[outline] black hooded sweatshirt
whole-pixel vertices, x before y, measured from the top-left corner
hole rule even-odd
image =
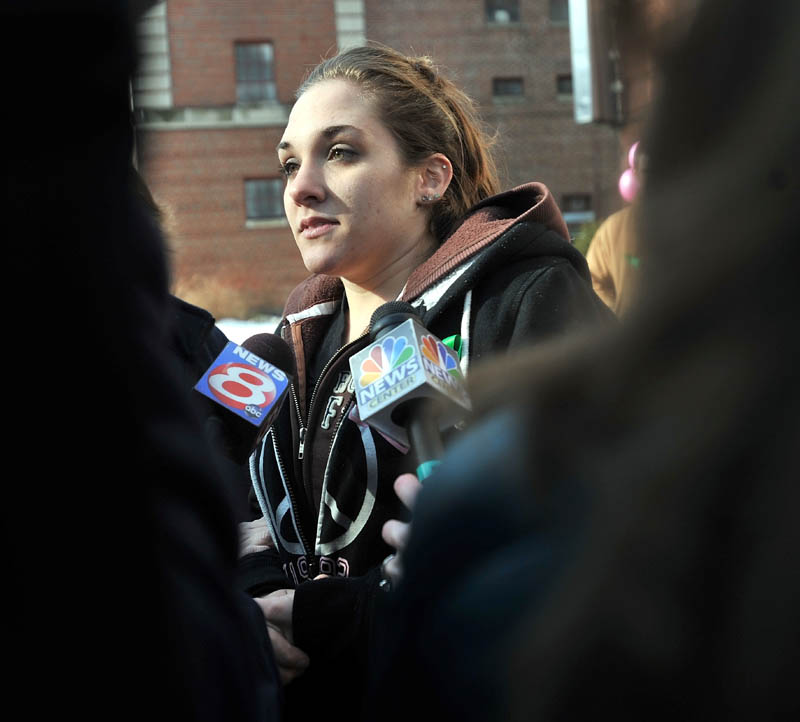
[[[242,558],[240,565],[242,586],[255,597],[282,588],[296,588],[293,615],[294,643],[310,655],[311,668],[287,688],[289,717],[307,715],[342,683],[353,692],[366,658],[366,638],[378,588],[380,562],[393,551],[381,538],[381,527],[387,519],[408,517],[392,486],[398,474],[415,470],[414,460],[358,420],[348,359],[371,342],[367,335],[341,348],[344,312],[343,287],[340,279],[314,274],[294,290],[286,305],[280,332],[296,353],[297,380],[279,418],[250,459],[254,493],[277,548]],[[530,183],[487,199],[475,206],[445,242],[410,276],[400,298],[421,310],[423,325],[440,340],[457,333],[462,339],[461,364],[463,372],[496,354],[614,318],[594,293],[584,256],[568,241],[567,227],[548,189],[540,183]],[[311,582],[319,573],[332,577]]]

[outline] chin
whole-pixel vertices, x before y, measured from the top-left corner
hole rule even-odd
[[[308,272],[314,274],[319,274],[333,276],[340,276],[335,263],[330,259],[314,257],[303,257],[303,262]]]

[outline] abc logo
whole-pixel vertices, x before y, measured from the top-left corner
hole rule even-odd
[[[256,418],[260,418],[262,415],[262,411],[260,407],[251,405],[246,405],[244,411],[250,416]]]
[[[248,365],[234,362],[224,364],[213,369],[208,375],[208,385],[212,392],[220,402],[227,406],[242,410],[246,410],[249,415],[257,417],[261,416],[261,410],[252,407],[264,407],[272,403],[277,392],[274,382],[268,375]]]

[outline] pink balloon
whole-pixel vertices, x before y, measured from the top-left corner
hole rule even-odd
[[[635,155],[639,145],[639,141],[636,141],[629,150],[628,155],[628,161],[630,169],[635,167]]]
[[[630,168],[624,171],[620,177],[618,185],[620,194],[625,201],[632,202],[639,189],[639,182],[633,170]]]

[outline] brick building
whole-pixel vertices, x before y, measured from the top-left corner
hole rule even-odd
[[[139,25],[142,65],[133,87],[138,128],[137,145],[140,171],[168,216],[175,293],[210,310],[216,315],[246,318],[260,312],[278,312],[290,290],[306,273],[282,213],[282,185],[275,152],[297,87],[308,68],[340,47],[374,38],[405,52],[428,53],[475,99],[490,130],[497,129],[496,155],[504,187],[535,179],[546,183],[567,215],[573,231],[585,220],[604,217],[620,206],[616,185],[622,154],[616,134],[609,126],[576,125],[572,110],[569,33],[565,0],[321,0],[167,0],[156,5]]]
[[[365,0],[368,36],[406,52],[430,54],[478,103],[482,116],[491,130],[497,130],[496,158],[504,187],[535,179],[544,182],[551,190],[575,232],[581,221],[608,214],[618,206],[616,183],[619,173],[619,150],[616,135],[609,126],[577,125],[573,118],[569,30],[566,0],[439,0],[433,4],[422,0],[398,0],[389,4],[378,0]]]

